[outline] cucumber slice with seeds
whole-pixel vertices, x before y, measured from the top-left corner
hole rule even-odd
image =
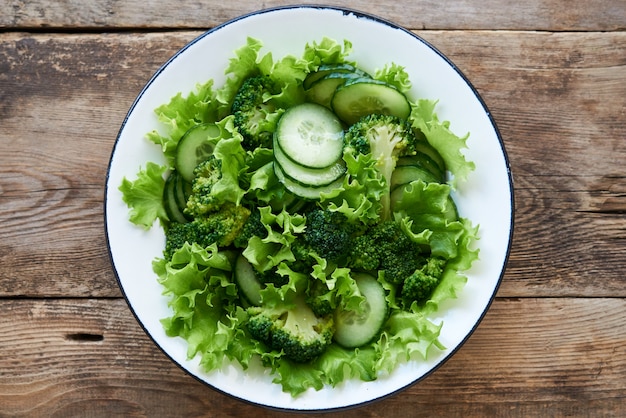
[[[273,149],[274,153],[275,163],[280,166],[285,175],[304,185],[315,186],[324,186],[329,184],[341,177],[346,172],[346,167],[343,158],[327,167],[323,168],[310,168],[302,166],[290,159],[285,155],[277,141],[274,141],[274,145]]]
[[[322,193],[328,193],[337,188],[341,187],[343,184],[343,176],[338,178],[338,179],[327,185],[316,187],[302,184],[287,176],[285,174],[279,164],[274,163],[274,170],[276,175],[279,180],[285,187],[288,190],[295,195],[303,199],[312,200],[319,200]]]
[[[353,275],[359,290],[365,299],[365,305],[362,312],[348,311],[337,309],[335,316],[335,329],[334,340],[340,345],[347,348],[353,348],[362,346],[372,341],[380,332],[387,318],[388,310],[385,290],[376,278],[368,274],[361,273],[357,273]]]
[[[279,120],[275,134],[276,141],[286,156],[301,166],[312,168],[326,168],[337,162],[342,155],[343,147],[343,127],[338,118],[328,109],[321,105],[312,103],[303,103],[287,109]]]
[[[362,117],[371,114],[380,114],[396,116],[403,119],[407,119],[411,112],[411,106],[406,96],[393,86],[383,81],[364,78],[358,78],[346,81],[343,85],[338,87],[331,101],[331,106],[336,115],[347,124],[351,125],[355,123]]]
[[[212,155],[215,147],[215,143],[222,133],[220,129],[215,123],[207,123],[194,126],[187,131],[179,141],[176,149],[175,162],[176,169],[186,182],[192,182],[194,175],[194,171],[197,165],[206,160]]]
[[[344,84],[348,80],[362,77],[358,74],[346,72],[347,73],[335,72],[326,75],[314,82],[308,90],[306,90],[306,96],[308,101],[322,105],[328,108],[331,108],[331,100],[338,87]]]

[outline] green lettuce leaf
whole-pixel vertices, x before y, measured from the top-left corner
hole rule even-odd
[[[374,78],[385,82],[391,85],[396,87],[400,92],[407,93],[411,89],[412,85],[409,76],[404,67],[394,63],[385,65],[381,70],[376,71]]]
[[[347,58],[352,51],[352,43],[344,39],[343,44],[342,44],[333,39],[325,37],[319,42],[314,42],[306,44],[303,55],[303,60],[308,63],[308,72],[316,71],[320,65],[346,63],[352,63]]]
[[[416,354],[425,359],[431,347],[435,346],[440,349],[445,349],[438,340],[439,335],[443,324],[436,325],[431,322],[421,313],[396,310],[391,315],[385,326],[383,333],[375,346],[378,356],[376,370],[382,371],[390,373],[401,363],[411,359]]]
[[[236,308],[237,288],[231,280],[231,265],[227,256],[219,252],[216,245],[203,248],[195,244],[186,244],[173,255],[171,261],[167,262],[160,257],[153,262],[153,269],[164,289],[164,294],[170,297],[169,304],[173,312],[172,316],[161,321],[168,336],[176,336],[184,338],[188,344],[188,359],[200,354],[202,363],[210,370],[220,367],[231,349],[239,322],[234,320]]]
[[[436,312],[443,301],[456,298],[458,293],[462,290],[467,281],[467,277],[462,273],[470,268],[474,261],[479,260],[479,249],[475,247],[475,243],[478,239],[478,226],[473,226],[470,220],[461,217],[460,222],[463,227],[463,231],[457,241],[457,256],[448,261],[441,281],[429,299],[421,309],[421,313],[427,313]]]
[[[218,115],[219,103],[215,100],[216,95],[213,89],[213,81],[210,80],[202,84],[198,84],[195,91],[193,91],[186,97],[179,93],[172,97],[169,103],[159,106],[155,110],[159,121],[162,125],[165,131],[163,135],[155,129],[147,134],[148,140],[160,146],[167,161],[173,167],[175,152],[178,143],[184,134],[192,127],[202,123],[210,122],[214,122],[220,119]]]
[[[250,239],[247,246],[243,252],[244,257],[259,271],[266,271],[278,265],[284,261],[295,261],[295,257],[290,247],[296,238],[296,234],[304,232],[306,219],[303,215],[295,214],[291,214],[284,210],[277,214],[272,213],[271,207],[268,206],[259,208],[261,215],[261,221],[265,226],[268,233],[266,238],[262,238],[255,236]]]
[[[357,311],[362,308],[362,304],[364,299],[354,279],[352,278],[350,269],[346,268],[341,268],[334,266],[329,266],[326,260],[314,254],[310,254],[318,262],[313,266],[313,270],[311,273],[311,277],[324,283],[328,289],[329,293],[332,293],[333,299],[340,300],[340,306],[346,310]]]
[[[458,249],[458,241],[464,231],[464,225],[459,221],[449,221],[446,216],[446,210],[451,188],[448,184],[428,183],[419,180],[410,184],[404,191],[401,198],[394,206],[395,215],[400,218],[402,227],[416,242],[430,246],[433,255],[447,259],[456,258]]]
[[[247,192],[240,186],[240,174],[247,169],[247,154],[241,145],[242,139],[241,135],[236,131],[232,121],[233,117],[229,116],[217,124],[224,127],[222,139],[216,145],[213,154],[216,158],[222,160],[221,169],[222,177],[211,187],[211,195],[215,197],[219,201],[239,204]]]
[[[449,171],[455,176],[450,182],[454,186],[458,181],[462,181],[466,180],[469,173],[475,169],[475,164],[467,160],[461,151],[467,148],[467,140],[469,137],[469,133],[462,137],[458,136],[450,130],[450,123],[447,121],[440,122],[435,112],[436,101],[424,99],[421,99],[412,105],[411,117],[413,118],[413,126],[418,129],[425,135],[427,140],[433,147],[437,149],[443,158]]]
[[[135,180],[131,181],[125,178],[123,179],[119,189],[122,193],[122,198],[129,208],[129,219],[133,224],[141,226],[146,229],[150,229],[157,218],[167,222],[168,218],[163,205],[163,194],[165,181],[163,175],[167,171],[167,167],[151,162],[147,162],[145,169],[139,171]]]
[[[365,154],[344,153],[344,159],[347,168],[346,177],[342,186],[328,193],[322,193],[321,202],[327,204],[329,210],[342,213],[351,221],[360,221],[366,225],[378,222],[382,208],[380,201],[383,194],[387,192],[386,184],[376,167],[376,160]]]

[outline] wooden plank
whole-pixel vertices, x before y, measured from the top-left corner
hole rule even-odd
[[[345,417],[405,417],[410,409],[410,416],[623,416],[626,411],[626,329],[623,325],[626,318],[626,300],[622,299],[497,299],[474,335],[447,363],[427,379],[388,399],[359,409],[343,412]],[[172,364],[152,343],[137,324],[121,299],[0,300],[0,397],[3,416],[179,416],[234,417],[254,415],[260,417],[287,416],[243,403],[207,388]]]
[[[420,34],[449,56],[481,92],[500,129],[510,157],[516,188],[516,231],[510,265],[499,295],[504,296],[570,295],[605,296],[625,296],[622,272],[626,267],[626,233],[621,217],[626,208],[626,183],[622,166],[626,158],[626,126],[623,122],[626,111],[626,49],[626,32],[604,33],[441,32],[420,30]],[[120,296],[107,256],[102,220],[103,189],[109,156],[118,130],[127,110],[144,83],[173,53],[201,32],[185,32],[140,34],[76,35],[4,33],[0,35],[0,256],[0,296]]]
[[[412,1],[402,5],[391,2],[383,3],[370,0],[354,0],[348,7],[377,15],[411,29],[508,29],[512,30],[593,31],[623,30],[626,25],[626,7],[621,0],[575,0],[565,3],[558,0],[535,0],[523,2],[508,0],[466,0],[451,2],[440,2],[429,0]],[[265,8],[290,5],[290,1],[276,0],[259,3],[251,0],[231,2],[198,2],[190,0],[181,0],[174,9],[166,1],[153,1],[147,14],[144,2],[137,0],[117,2],[85,1],[81,2],[38,0],[26,2],[19,0],[7,0],[0,5],[0,28],[27,29],[35,28],[49,30],[63,29],[80,30],[88,29],[167,28],[210,28],[241,15]],[[338,5],[342,2],[330,2]]]
[[[577,42],[568,34],[525,33],[519,37],[514,33],[500,33],[502,43],[493,41],[489,32],[477,32],[459,42],[453,42],[454,34],[437,34],[423,31],[423,36],[456,62],[478,89],[489,107],[499,127],[509,155],[515,183],[516,207],[516,229],[510,263],[500,295],[531,295],[535,291],[553,295],[597,294],[595,287],[602,279],[602,295],[624,295],[623,278],[605,273],[614,268],[620,271],[626,267],[626,227],[622,221],[626,210],[626,174],[623,169],[626,158],[626,127],[623,123],[626,111],[626,51],[619,46],[624,40],[612,45],[601,35],[576,35]]]

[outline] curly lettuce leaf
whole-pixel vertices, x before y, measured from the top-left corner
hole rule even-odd
[[[282,262],[287,261],[295,261],[295,257],[290,247],[296,238],[296,234],[304,232],[306,219],[303,215],[295,214],[291,214],[284,210],[277,214],[272,213],[271,207],[268,206],[259,208],[261,215],[261,222],[264,224],[268,234],[265,238],[254,236],[249,240],[248,245],[244,250],[242,254],[257,270],[263,272],[277,266]]]
[[[475,170],[475,163],[467,160],[462,152],[462,150],[467,148],[467,141],[469,137],[469,133],[462,137],[458,136],[450,130],[450,123],[447,121],[440,122],[435,111],[437,101],[421,99],[412,104],[412,110],[411,115],[413,122],[413,126],[421,131],[425,136],[428,142],[440,153],[444,160],[449,171],[455,176],[450,182],[454,186],[458,181],[462,181],[466,180],[471,171]]]
[[[318,262],[313,266],[311,277],[324,283],[328,291],[327,298],[340,301],[340,306],[346,310],[357,311],[362,308],[364,298],[359,289],[354,278],[352,278],[350,269],[333,266],[329,266],[326,260],[313,253],[310,255]]]
[[[461,218],[459,222],[463,225],[463,231],[457,242],[457,256],[448,261],[441,281],[429,299],[421,309],[422,313],[436,312],[443,301],[456,298],[458,293],[462,290],[467,281],[467,277],[462,272],[468,270],[471,266],[479,257],[479,249],[475,248],[474,244],[478,238],[478,226],[473,226],[469,219]]]
[[[216,94],[213,88],[213,81],[210,80],[202,84],[197,84],[196,89],[190,93],[185,97],[180,92],[170,99],[169,103],[161,105],[154,110],[164,130],[163,134],[156,130],[151,131],[147,135],[148,140],[160,146],[166,159],[172,167],[176,148],[178,143],[185,133],[192,127],[202,123],[213,122],[220,119],[218,115],[219,104],[216,100]]]
[[[211,187],[211,195],[215,197],[219,201],[239,204],[247,192],[240,186],[240,173],[245,171],[247,167],[247,154],[241,144],[242,140],[241,136],[236,130],[232,122],[232,117],[228,117],[219,122],[224,128],[227,133],[216,145],[213,154],[216,158],[221,160],[221,178]]]
[[[273,61],[272,57],[269,53],[262,57],[259,54],[263,46],[262,42],[253,38],[247,37],[246,44],[234,51],[234,57],[229,60],[229,64],[224,72],[228,77],[225,83],[216,93],[216,100],[219,104],[220,113],[222,117],[226,116],[230,111],[232,100],[240,86],[246,78],[258,75],[268,75],[271,71],[273,65]]]
[[[306,364],[292,362],[287,359],[282,359],[274,365],[273,372],[275,376],[273,382],[281,385],[284,391],[296,397],[310,388],[320,390],[326,385],[334,387],[347,379],[358,378],[363,381],[372,381],[377,379],[377,373],[374,367],[379,357],[373,346],[368,346],[352,350],[343,348],[333,343],[318,359]]]
[[[172,310],[172,316],[161,321],[168,336],[176,336],[184,338],[188,344],[188,359],[201,354],[201,361],[207,368],[214,369],[220,367],[230,351],[239,321],[233,320],[236,308],[237,288],[230,278],[231,265],[227,256],[219,252],[216,244],[205,248],[195,244],[186,244],[174,253],[170,262],[160,258],[153,261],[153,269],[157,275],[159,281],[164,288],[164,294],[170,297],[169,304]]]
[[[146,229],[150,229],[156,219],[167,221],[168,217],[163,205],[163,194],[165,181],[163,175],[167,171],[167,167],[151,162],[147,162],[145,169],[140,169],[135,180],[131,181],[124,178],[118,189],[122,192],[122,198],[129,208],[129,219],[133,224],[141,226]]]
[[[425,359],[431,347],[444,349],[438,339],[443,323],[437,325],[428,320],[422,313],[397,310],[392,313],[385,326],[382,334],[375,346],[377,354],[376,370],[390,373],[401,363],[410,360],[416,353]]]
[[[314,42],[306,44],[303,55],[303,60],[308,63],[308,71],[311,72],[316,71],[320,65],[329,64],[350,63],[347,58],[352,51],[352,43],[345,39],[342,44],[330,38],[325,37],[319,42]]]
[[[376,71],[374,78],[385,82],[395,87],[403,93],[407,93],[411,89],[412,85],[409,76],[404,67],[399,65],[395,63],[385,65],[382,69]]]
[[[430,246],[432,255],[447,259],[452,259],[458,256],[458,242],[465,230],[463,223],[456,220],[450,220],[448,203],[451,188],[448,184],[428,183],[419,180],[412,183],[404,189],[400,200],[394,203],[394,216],[399,220],[404,231],[411,236],[415,242]]]
[[[342,186],[328,193],[322,193],[321,202],[327,205],[329,210],[342,213],[351,221],[360,221],[365,224],[372,224],[378,221],[382,209],[381,196],[387,192],[386,184],[376,167],[376,160],[367,154],[359,154],[345,153],[343,157],[347,167],[346,176]]]

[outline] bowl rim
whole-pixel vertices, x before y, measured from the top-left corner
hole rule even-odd
[[[159,67],[141,89],[133,101],[122,122],[111,151],[105,178],[103,206],[104,229],[108,255],[118,286],[127,305],[139,326],[165,356],[185,373],[212,390],[248,404],[282,412],[332,412],[353,409],[368,405],[396,395],[430,376],[448,361],[467,341],[474,333],[486,315],[495,299],[505,274],[511,253],[515,222],[515,206],[514,181],[509,158],[500,132],[490,111],[482,97],[464,73],[445,55],[429,42],[417,34],[398,24],[374,14],[343,6],[312,4],[300,4],[271,7],[257,10],[234,17],[205,31],[187,43],[177,51]],[[259,403],[218,388],[191,372],[180,362],[171,356],[148,330],[133,306],[125,290],[114,260],[109,232],[107,203],[109,198],[110,177],[114,158],[122,135],[129,118],[143,96],[153,83],[168,66],[188,49],[207,36],[239,21],[259,15],[301,9],[339,12],[379,23],[392,29],[401,30],[423,44],[447,63],[461,78],[470,90],[484,111],[493,129],[498,141],[506,169],[510,200],[510,220],[507,244],[499,274],[492,293],[483,310],[472,327],[455,347],[447,352],[440,361],[423,374],[405,385],[383,395],[364,401],[344,406],[314,409],[304,409],[281,407]]]

